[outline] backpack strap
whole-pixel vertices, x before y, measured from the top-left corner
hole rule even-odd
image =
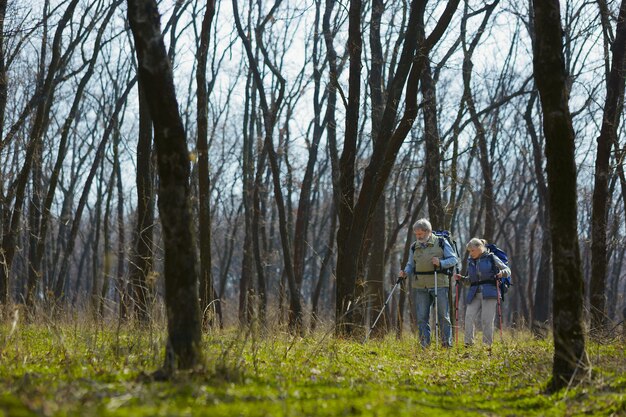
[[[498,269],[495,259],[497,257],[493,252],[489,251],[488,253],[490,256],[490,257],[492,264],[492,270],[496,275],[499,271],[499,267]]]

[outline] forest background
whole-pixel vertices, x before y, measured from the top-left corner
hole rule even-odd
[[[0,208],[2,251],[0,294],[5,320],[13,320],[14,304],[25,307],[25,316],[84,313],[97,320],[144,323],[165,318],[167,245],[156,199],[165,178],[157,173],[159,125],[178,111],[188,151],[192,254],[190,289],[198,285],[202,326],[283,325],[292,331],[331,325],[339,335],[364,334],[382,307],[407,256],[412,237],[411,224],[419,217],[429,217],[435,228],[451,230],[464,259],[464,243],[475,235],[496,243],[510,254],[514,285],[503,304],[504,325],[544,336],[552,319],[553,284],[555,212],[573,210],[580,264],[570,284],[578,292],[589,332],[613,333],[624,319],[626,284],[624,269],[626,184],[624,162],[622,25],[616,24],[623,7],[618,1],[565,1],[561,6],[563,74],[571,112],[572,140],[555,151],[572,154],[577,170],[557,173],[576,184],[569,205],[550,207],[548,144],[533,59],[541,48],[532,3],[497,0],[485,2],[281,1],[161,2],[162,32],[178,101],[177,111],[157,113],[153,96],[161,88],[142,82],[140,52],[122,1],[45,0],[27,3],[1,0],[0,81]],[[410,327],[412,309],[404,286],[392,299],[373,337],[394,329],[398,335]]]

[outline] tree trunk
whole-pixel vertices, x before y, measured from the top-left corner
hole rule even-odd
[[[4,24],[7,6],[7,0],[0,0],[0,143],[4,137],[4,127],[6,108],[7,100],[8,78],[7,70],[5,62],[5,45]],[[0,182],[0,199],[3,195],[2,182]],[[2,200],[0,200],[0,207],[2,207]]]
[[[133,260],[130,264],[129,281],[132,287],[135,314],[139,322],[145,324],[150,320],[150,297],[152,285],[147,279],[151,276],[153,261],[154,195],[154,183],[153,179],[154,171],[152,160],[152,120],[143,85],[141,80],[138,84],[139,118],[139,129],[137,145],[137,167],[136,178],[137,200],[137,213],[133,247]]]
[[[239,304],[238,315],[240,324],[249,323],[251,316],[251,304],[249,298],[249,293],[254,272],[255,250],[255,244],[253,240],[256,235],[253,228],[255,224],[254,220],[256,211],[255,207],[254,162],[253,158],[254,126],[256,102],[255,97],[255,91],[252,87],[252,75],[248,74],[246,86],[243,125],[242,170],[244,217],[244,236],[241,275],[239,282]]]
[[[535,42],[533,62],[535,78],[540,95],[543,112],[543,127],[546,140],[546,151],[550,205],[554,283],[553,308],[554,360],[551,385],[551,390],[559,390],[578,380],[586,378],[589,373],[589,361],[586,353],[583,320],[583,286],[577,230],[577,198],[574,132],[568,104],[568,91],[561,35],[560,6],[558,0],[547,0],[533,2],[535,17]]]
[[[423,99],[424,134],[425,140],[425,154],[424,169],[426,180],[426,193],[428,197],[428,207],[429,219],[436,229],[444,229],[448,227],[445,223],[445,213],[442,199],[441,186],[441,169],[440,138],[437,120],[437,111],[436,86],[431,73],[430,62],[426,59],[420,82]]]
[[[158,203],[162,227],[165,256],[164,268],[165,282],[165,295],[168,323],[168,337],[164,367],[166,374],[175,369],[191,369],[201,364],[201,320],[198,299],[198,273],[195,243],[192,234],[192,225],[190,201],[190,165],[185,132],[180,115],[176,98],[172,70],[165,48],[160,28],[159,13],[155,0],[128,0],[128,16],[138,58],[138,73],[144,86],[153,121],[159,178],[159,196]]]
[[[311,215],[311,197],[314,175],[314,170],[317,159],[319,145],[323,132],[321,120],[321,103],[320,99],[321,81],[322,72],[319,67],[319,55],[320,31],[316,30],[314,37],[314,42],[312,51],[314,88],[313,105],[314,116],[313,127],[313,137],[308,150],[308,159],[300,189],[300,194],[295,225],[294,236],[294,257],[293,265],[295,278],[297,286],[301,289],[304,273],[304,266],[306,255],[308,227]],[[320,13],[320,0],[315,1],[315,27],[319,29]]]
[[[607,82],[607,90],[600,134],[597,139],[597,151],[596,155],[592,212],[591,237],[591,275],[590,296],[591,330],[602,331],[607,323],[606,305],[607,269],[607,220],[610,198],[608,192],[608,178],[610,174],[610,156],[612,145],[616,140],[620,114],[619,105],[623,100],[625,84],[624,71],[624,65],[626,53],[626,0],[622,0],[617,23],[615,39],[612,45],[613,54],[610,73]]]
[[[92,212],[92,217],[90,222],[93,228],[91,247],[92,251],[91,262],[91,276],[90,301],[89,306],[93,317],[96,324],[102,317],[100,314],[99,305],[100,295],[97,290],[100,288],[100,280],[99,278],[101,269],[99,263],[99,258],[98,254],[102,252],[99,250],[100,244],[100,235],[102,216],[102,200],[105,195],[104,188],[105,184],[104,175],[100,175],[97,188],[97,197],[94,209],[95,213]],[[111,195],[107,191],[106,196]]]
[[[524,117],[533,147],[533,156],[535,176],[537,183],[538,205],[539,209],[537,215],[539,225],[541,229],[541,249],[538,263],[539,267],[536,277],[536,287],[534,294],[531,329],[536,337],[543,338],[547,336],[547,326],[550,316],[550,299],[552,279],[551,261],[552,247],[550,229],[550,202],[548,188],[546,183],[543,165],[543,149],[532,118],[532,111],[538,92],[533,92],[527,105]]]
[[[386,275],[384,270],[385,260],[386,226],[385,197],[383,194],[378,202],[371,221],[368,233],[370,242],[368,273],[366,284],[366,295],[369,306],[368,310],[370,327],[383,308],[385,295],[384,284]],[[372,138],[377,140],[382,116],[384,109],[384,96],[382,75],[384,62],[380,31],[382,15],[384,11],[384,4],[382,0],[375,0],[372,4],[371,14],[370,47],[372,56],[370,73],[368,78],[371,94],[371,110]],[[388,331],[389,317],[385,315],[385,321],[380,322],[372,332],[371,337],[381,337]]]
[[[348,82],[349,90],[346,110],[344,143],[339,163],[339,204],[338,208],[339,226],[337,236],[337,248],[338,256],[337,260],[336,313],[337,334],[351,334],[356,326],[360,326],[362,321],[359,312],[362,307],[362,300],[355,299],[358,259],[364,236],[354,242],[351,232],[355,193],[355,163],[356,159],[361,83],[361,54],[362,50],[361,17],[361,0],[351,0],[349,7],[348,47],[349,53],[349,78]]]
[[[105,310],[105,304],[109,291],[110,287],[112,264],[113,261],[112,256],[113,252],[111,246],[110,225],[111,209],[113,193],[113,183],[115,180],[115,171],[112,170],[106,191],[106,201],[103,222],[103,239],[102,284],[98,300],[98,312],[100,318],[104,318]],[[98,257],[98,253],[92,256]],[[95,288],[96,292],[99,289]]]
[[[118,246],[117,251],[117,259],[116,284],[119,301],[119,320],[125,320],[128,318],[128,290],[127,277],[125,271],[126,247],[126,243],[124,215],[124,194],[121,169],[121,165],[119,155],[119,150],[120,132],[116,128],[114,144],[114,164],[113,169],[115,172],[117,191],[117,242]]]
[[[206,73],[207,69],[207,61],[211,27],[215,12],[215,0],[208,0],[203,20],[197,57],[198,64],[196,72],[197,94],[197,124],[198,134],[197,139],[198,167],[199,206],[200,260],[200,308],[203,313],[203,321],[210,326],[213,322],[215,314],[208,315],[208,308],[215,298],[211,266],[211,230],[210,201],[210,178],[208,154],[208,97]]]

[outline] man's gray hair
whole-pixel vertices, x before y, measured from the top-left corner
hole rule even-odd
[[[424,218],[417,220],[413,225],[413,230],[415,231],[420,230],[428,232],[432,232],[432,226],[429,220],[425,218]]]

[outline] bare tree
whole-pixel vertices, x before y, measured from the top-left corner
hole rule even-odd
[[[152,149],[153,131],[151,115],[144,88],[140,82],[138,88],[139,116],[139,129],[137,145],[137,169],[136,176],[137,204],[136,225],[133,237],[133,244],[132,259],[130,263],[129,280],[131,286],[136,316],[140,323],[147,323],[150,317],[149,310],[151,286],[148,280],[153,267],[153,239],[154,205],[153,178]]]
[[[198,202],[199,206],[200,259],[200,307],[203,314],[203,320],[208,320],[205,316],[208,308],[215,298],[215,294],[211,269],[211,237],[210,196],[210,187],[208,149],[208,91],[206,74],[208,53],[212,23],[215,13],[215,0],[208,0],[202,23],[202,27],[200,35],[200,43],[197,53],[198,66],[196,71],[197,93],[197,126],[198,130],[197,137],[199,196]],[[207,324],[211,323],[210,319]]]
[[[0,141],[2,141],[4,130],[5,113],[7,101],[7,77],[8,77],[5,58],[5,42],[4,25],[7,6],[7,0],[0,0]],[[0,188],[0,197],[2,194],[2,188]],[[2,187],[2,183],[0,181],[0,187]]]
[[[548,0],[533,2],[535,25],[535,44],[533,61],[535,78],[540,95],[543,113],[543,128],[546,140],[546,148],[552,241],[554,285],[553,306],[554,321],[553,326],[555,350],[551,386],[551,390],[559,390],[569,385],[571,381],[586,378],[590,369],[585,349],[585,339],[583,329],[583,283],[578,243],[577,222],[577,200],[574,134],[568,102],[568,91],[561,35],[560,6],[558,0]]]
[[[623,100],[625,84],[624,69],[626,53],[626,1],[622,1],[620,8],[614,40],[611,49],[613,53],[610,73],[607,78],[605,103],[600,133],[597,139],[597,151],[596,155],[593,198],[591,241],[591,283],[590,290],[591,328],[600,331],[606,326],[606,296],[608,264],[607,247],[607,222],[609,202],[608,183],[610,172],[609,164],[612,146],[617,143],[617,131]]]
[[[254,55],[250,41],[244,32],[240,21],[237,0],[233,0],[233,7],[237,31],[244,45],[248,60],[259,95],[260,104],[263,114],[264,140],[264,148],[267,153],[272,174],[275,201],[279,219],[279,225],[285,273],[288,281],[290,293],[290,328],[297,331],[302,329],[302,310],[300,290],[295,279],[286,215],[277,156],[273,142],[273,134],[277,121],[278,110],[283,103],[285,86],[285,80],[271,60],[263,43],[263,33],[266,25],[272,18],[276,10],[283,0],[277,0],[261,22],[255,29],[255,38],[263,57],[263,62],[268,66],[276,81],[278,91],[274,92],[271,104],[266,95],[265,89],[257,61]],[[261,290],[260,298],[265,299],[265,289]]]
[[[189,369],[200,365],[202,357],[200,346],[201,338],[201,320],[198,299],[198,274],[195,244],[191,230],[190,184],[190,171],[186,137],[179,111],[175,93],[172,71],[161,32],[157,5],[155,0],[128,0],[128,17],[133,34],[138,61],[138,74],[143,84],[153,120],[159,179],[159,198],[158,203],[162,227],[165,252],[165,297],[168,321],[168,338],[164,365],[165,377],[174,369]]]
[[[485,12],[482,21],[475,37],[468,43],[463,35],[462,42],[464,54],[463,66],[464,98],[476,131],[479,153],[479,158],[482,174],[483,185],[482,202],[485,217],[484,226],[483,237],[489,241],[493,241],[495,237],[495,221],[496,217],[495,206],[495,200],[493,172],[493,167],[490,161],[490,157],[486,130],[478,114],[471,86],[471,78],[473,65],[472,58],[478,44],[484,32],[490,17],[500,0],[496,0],[484,6]],[[467,8],[468,4],[466,1],[466,11],[462,22],[461,32],[465,35],[468,15]]]
[[[355,192],[354,175],[356,152],[356,134],[360,88],[360,23],[361,9],[359,1],[351,2],[348,45],[350,50],[349,92],[347,105],[345,138],[340,164],[339,228],[337,238],[338,253],[337,266],[336,329],[338,334],[352,334],[361,322],[359,300],[356,294],[359,270],[359,265],[366,231],[378,200],[383,191],[401,145],[411,129],[417,113],[417,91],[426,56],[442,36],[458,6],[458,0],[447,2],[446,7],[431,34],[420,43],[419,38],[419,23],[425,10],[425,2],[411,1],[410,14],[403,43],[402,52],[387,94],[387,99],[380,126],[379,138],[375,141],[370,160],[363,176],[363,181],[356,203],[354,196]],[[404,113],[396,125],[396,121],[400,100],[405,84],[406,88]]]
[[[58,74],[63,60],[62,41],[63,32],[73,15],[79,0],[72,0],[68,5],[60,21],[57,26],[52,44],[52,56],[46,72],[41,72],[41,78],[35,92],[26,109],[30,107],[37,109],[28,144],[24,161],[15,188],[15,198],[10,219],[10,224],[3,237],[2,245],[3,251],[2,268],[0,268],[0,303],[5,304],[8,300],[9,276],[14,255],[18,231],[20,226],[27,182],[36,156],[40,150],[40,144],[49,120],[55,89],[58,82]],[[24,119],[20,119],[11,129],[4,141],[8,142],[15,133]],[[68,51],[73,48],[68,47]]]

